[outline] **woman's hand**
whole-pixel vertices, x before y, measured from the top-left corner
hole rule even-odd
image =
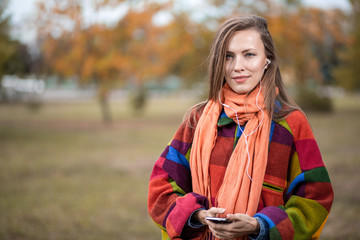
[[[239,213],[237,214],[227,214],[227,220],[228,218],[231,222],[232,223],[222,224],[214,223],[210,221],[206,221],[209,228],[214,235],[216,237],[220,239],[233,239],[244,235],[253,234],[258,234],[260,229],[260,227],[258,221],[254,218],[248,215]]]
[[[198,221],[204,225],[208,225],[209,221],[206,220],[206,217],[214,217],[218,214],[221,214],[225,212],[225,209],[221,208],[216,208],[214,207],[208,210],[200,210],[194,213],[193,218]]]

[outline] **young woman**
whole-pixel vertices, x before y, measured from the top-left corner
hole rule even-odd
[[[284,88],[272,39],[267,27],[267,22],[264,18],[256,16],[231,18],[222,24],[216,35],[209,57],[209,74],[210,88],[208,100],[193,107],[189,112],[170,143],[155,164],[149,183],[148,207],[150,216],[162,230],[163,239],[304,239],[318,239],[327,218],[333,201],[333,190],[318,147],[306,117],[301,110],[293,101]],[[222,217],[226,219],[225,224],[206,217]]]

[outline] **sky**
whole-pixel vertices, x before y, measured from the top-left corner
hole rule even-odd
[[[30,42],[35,37],[35,33],[30,31],[27,26],[23,26],[27,19],[31,18],[35,13],[35,4],[37,0],[9,0],[8,6],[6,10],[6,14],[11,15],[11,20],[12,24],[16,27],[12,34],[14,38],[18,39],[23,42]],[[108,11],[104,11],[101,13],[95,13],[91,8],[85,9],[84,20],[89,23],[96,21],[103,23],[109,23],[116,22],[121,16],[125,14],[127,9],[124,4],[116,8],[108,9]],[[350,10],[350,5],[348,0],[302,0],[305,5],[317,7],[326,9],[335,8],[340,8],[346,10]],[[175,0],[175,4],[180,5],[178,4],[185,5],[180,7],[194,10],[195,9],[202,9],[204,0]],[[167,16],[159,16],[159,22],[162,18]],[[78,0],[80,1],[91,2],[90,0]],[[201,12],[199,10],[199,15]],[[165,0],[158,0],[163,1]]]

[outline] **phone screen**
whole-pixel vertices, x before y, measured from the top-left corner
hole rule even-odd
[[[206,220],[213,221],[211,222],[218,223],[230,223],[231,221],[226,218],[212,217],[206,217]]]

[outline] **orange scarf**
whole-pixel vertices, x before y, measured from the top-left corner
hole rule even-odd
[[[222,89],[222,102],[237,111],[238,118],[240,125],[246,124],[244,131],[239,140],[230,158],[222,184],[216,197],[216,207],[226,208],[226,213],[245,213],[252,216],[256,213],[258,206],[267,163],[270,127],[270,118],[268,113],[265,109],[264,98],[261,90],[259,94],[259,85],[248,95],[242,95],[235,93],[226,83]],[[206,105],[197,125],[195,132],[191,153],[190,160],[192,179],[193,191],[207,197],[211,201],[209,166],[211,153],[214,147],[217,136],[217,125],[219,117],[223,107],[218,101],[210,100]],[[232,109],[225,107],[225,113],[237,123],[236,114]],[[258,94],[258,105],[263,111],[262,113],[256,105],[256,99]],[[248,148],[250,159],[247,154],[247,148]],[[244,139],[247,138],[247,147]],[[248,174],[252,179],[248,178]]]

